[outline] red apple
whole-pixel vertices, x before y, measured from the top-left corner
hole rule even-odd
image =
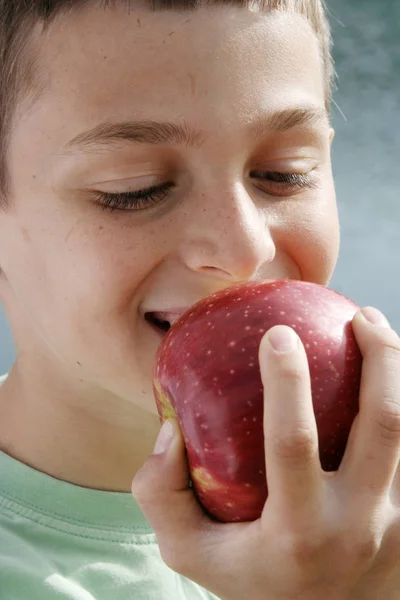
[[[263,415],[263,392],[258,359],[260,341],[267,330],[278,324],[288,325],[298,333],[305,347],[310,369],[313,403],[318,429],[321,466],[326,471],[337,470],[343,456],[350,429],[357,413],[362,359],[352,330],[351,321],[359,307],[337,292],[319,285],[291,280],[279,280],[272,282],[253,282],[228,288],[200,301],[182,315],[163,339],[157,354],[154,382],[154,391],[161,422],[170,416],[178,418],[184,438],[193,488],[199,500],[210,516],[222,522],[249,521],[259,518],[268,494],[264,454]]]

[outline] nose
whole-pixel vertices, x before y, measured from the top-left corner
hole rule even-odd
[[[242,184],[238,184],[228,193],[209,193],[194,201],[196,207],[190,214],[184,226],[184,243],[181,247],[183,261],[191,270],[204,273],[234,283],[256,279],[258,272],[275,258],[276,250],[269,227],[265,208],[257,206]]]

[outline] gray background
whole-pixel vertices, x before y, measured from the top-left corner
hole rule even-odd
[[[361,305],[374,305],[385,312],[395,329],[400,332],[400,284],[398,280],[400,245],[400,199],[398,180],[400,173],[400,3],[393,0],[328,0],[335,43],[335,56],[340,86],[334,98],[338,106],[332,109],[336,134],[333,152],[333,160],[342,230],[342,246],[338,266],[330,287],[345,294]],[[4,315],[0,308],[0,373],[8,369],[13,359],[11,335]]]

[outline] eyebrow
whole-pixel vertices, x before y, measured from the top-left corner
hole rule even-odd
[[[96,146],[110,145],[122,141],[154,145],[185,145],[189,147],[200,147],[205,140],[205,135],[200,131],[191,129],[185,124],[177,124],[170,122],[142,121],[125,121],[121,122],[104,122],[87,131],[80,133],[67,143],[66,150],[88,150]],[[252,127],[253,136],[257,140],[269,133],[285,132],[297,128],[315,126],[324,122],[328,125],[329,119],[326,110],[318,107],[303,107],[305,108],[286,109],[267,116],[263,120]]]
[[[283,133],[294,129],[309,128],[325,125],[329,125],[329,117],[325,108],[315,107],[300,107],[302,108],[286,109],[269,115],[260,123],[256,125],[253,131],[256,139],[259,139],[269,133]]]

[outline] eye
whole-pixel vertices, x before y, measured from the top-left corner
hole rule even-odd
[[[164,184],[150,187],[145,189],[128,192],[112,193],[98,191],[94,192],[94,202],[99,205],[105,210],[113,211],[142,210],[148,208],[161,202],[167,197],[175,185],[170,182]]]
[[[251,171],[250,176],[258,181],[262,190],[271,195],[280,196],[289,196],[300,192],[305,189],[318,189],[318,178],[313,170],[308,173],[285,173],[279,172]]]

